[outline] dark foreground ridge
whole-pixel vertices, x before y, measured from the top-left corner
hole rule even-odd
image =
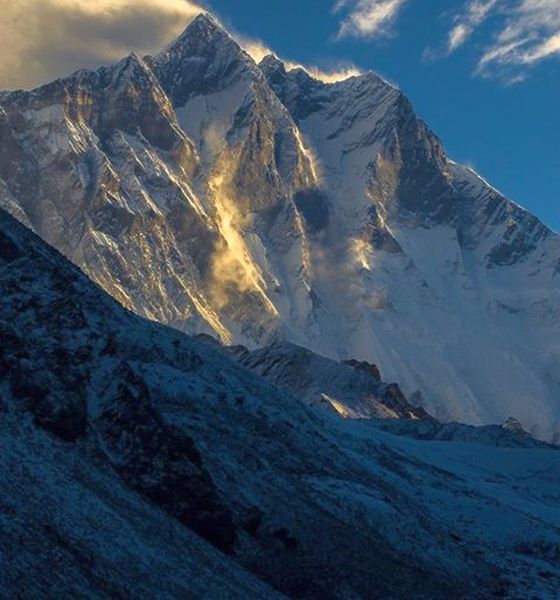
[[[411,440],[379,431],[372,420],[348,420],[277,387],[237,363],[229,352],[134,316],[116,303],[59,254],[5,213],[0,211],[0,451],[0,585],[8,596],[56,598],[60,596],[274,598],[276,591],[292,598],[485,598],[559,589],[559,537],[555,514],[549,507],[559,492],[560,452],[540,449],[498,449],[487,440],[478,445],[474,433],[469,445]]]

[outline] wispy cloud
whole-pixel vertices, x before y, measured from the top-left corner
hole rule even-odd
[[[272,55],[277,56],[273,49],[272,49],[262,41],[257,39],[247,37],[237,33],[234,37],[239,44],[244,49],[246,53],[250,55],[257,64],[261,62],[266,56]]]
[[[175,38],[197,14],[205,11],[205,0],[197,0],[201,3],[189,0],[11,0],[1,7],[3,11],[0,21],[0,89],[31,88],[83,67],[93,67],[118,60],[133,51],[141,55],[158,51]],[[359,69],[351,65],[329,69],[323,69],[284,59],[287,69],[303,68],[316,78],[332,83],[360,73]],[[275,54],[265,43],[236,34],[239,42],[258,63],[267,54]]]
[[[486,76],[496,76],[505,80],[509,83],[518,83],[526,78],[528,68],[553,57],[560,57],[560,0],[471,0],[465,6],[461,13],[457,15],[447,40],[447,52],[451,53],[461,47],[490,16],[496,16],[498,23],[490,43],[487,43],[478,61],[475,74]]]
[[[453,15],[451,26],[445,40],[439,47],[425,49],[424,58],[429,59],[443,58],[455,52],[468,43],[476,33],[481,49],[475,69],[475,74],[486,77],[496,77],[509,84],[517,83],[526,79],[530,68],[548,59],[560,58],[560,0],[464,0],[462,8]],[[394,34],[396,22],[403,9],[409,4],[409,0],[338,0],[333,8],[334,13],[342,15],[337,38],[352,37],[367,39],[387,37]],[[488,31],[493,31],[485,44],[480,34],[488,35]]]
[[[28,88],[38,85],[83,66],[94,66],[119,59],[132,51],[142,54],[159,49],[174,38],[203,9],[195,3],[185,0],[8,0],[2,4],[2,17],[0,21],[0,89],[21,87]]]
[[[314,78],[329,84],[335,83],[363,74],[363,71],[359,68],[353,65],[344,65],[330,69],[325,69],[312,65],[305,65],[289,61],[287,63],[287,69],[290,70],[301,68]]]
[[[340,13],[344,15],[341,21],[337,37],[341,38],[348,37],[367,38],[371,39],[390,36],[393,32],[393,27],[402,9],[409,0],[338,0],[333,9],[335,13]]]
[[[449,34],[447,42],[447,49],[450,53],[454,51],[464,44],[481,24],[501,5],[503,5],[503,0],[475,0],[468,3],[463,13],[457,16],[455,23]]]
[[[495,68],[516,66],[527,67],[553,57],[560,57],[560,2],[556,0],[521,0],[508,7],[504,24],[492,43],[485,51],[478,64],[478,73],[489,74]]]

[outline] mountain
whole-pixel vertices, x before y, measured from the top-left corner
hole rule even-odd
[[[468,442],[428,441],[384,433],[373,419],[346,419],[272,385],[234,360],[230,351],[140,318],[120,306],[64,258],[4,212],[0,211],[0,449],[0,580],[4,594],[52,598],[71,595],[87,597],[300,598],[467,598],[551,596],[560,584],[560,523],[557,511],[560,453],[555,449],[517,444],[518,432],[510,423],[493,442],[486,431],[473,428]]]
[[[213,18],[202,14],[172,44],[157,56],[140,58],[133,55],[112,66],[79,72],[32,91],[0,94],[0,205],[50,243],[131,311],[186,332],[212,334],[226,344],[242,344],[253,350],[281,340],[294,343],[335,361],[354,359],[376,364],[389,381],[397,381],[404,392],[440,420],[482,424],[501,423],[513,416],[533,435],[551,441],[560,439],[560,238],[522,208],[506,199],[473,171],[448,159],[440,143],[400,91],[371,72],[336,83],[325,83],[270,56],[257,65]]]

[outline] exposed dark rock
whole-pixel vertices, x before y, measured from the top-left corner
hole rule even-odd
[[[87,411],[85,399],[74,393],[67,391],[63,394],[52,391],[41,397],[36,397],[30,401],[30,407],[33,413],[36,424],[67,442],[73,442],[85,435],[87,428]]]
[[[381,393],[381,397],[386,405],[396,410],[405,412],[410,409],[410,416],[422,419],[429,417],[428,413],[423,408],[416,406],[412,407],[401,390],[398,384],[393,383],[386,386],[386,387]]]
[[[328,201],[325,194],[321,190],[311,189],[299,191],[294,197],[294,201],[297,207],[303,216],[307,227],[310,232],[315,233],[319,232],[325,229],[329,222],[329,214]]]
[[[298,545],[297,539],[291,535],[290,535],[289,531],[285,528],[279,528],[273,532],[274,537],[280,541],[281,541],[287,550],[295,550]]]
[[[365,372],[373,377],[377,381],[381,381],[381,374],[377,366],[366,361],[358,361],[355,359],[350,359],[348,360],[342,361],[343,363],[354,368]]]
[[[34,366],[30,360],[25,359],[19,361],[13,365],[10,374],[10,386],[11,392],[16,399],[29,401],[32,406],[42,401],[49,394],[49,382],[48,375],[39,368]]]
[[[241,517],[241,525],[245,531],[247,531],[251,536],[256,536],[262,523],[264,515],[263,511],[257,506],[252,506],[245,510]]]
[[[116,388],[107,407],[99,416],[95,424],[110,461],[129,485],[185,524],[224,552],[231,552],[234,548],[236,533],[231,513],[221,502],[211,478],[203,465],[201,456],[192,439],[181,430],[163,422],[150,401],[149,391],[128,365],[122,365],[117,376]]]
[[[2,232],[0,232],[0,260],[7,262],[15,260],[21,256],[21,253],[18,247],[13,243],[11,239]]]

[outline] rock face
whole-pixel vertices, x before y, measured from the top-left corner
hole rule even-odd
[[[550,508],[558,503],[560,452],[538,446],[500,426],[491,431],[440,425],[432,419],[352,419],[308,401],[313,384],[349,410],[387,409],[382,390],[390,388],[365,371],[333,362],[288,344],[255,353],[236,351],[255,370],[264,370],[268,381],[236,362],[230,351],[142,319],[123,309],[68,261],[0,209],[0,510],[0,584],[7,597],[115,597],[310,598],[467,598],[552,596],[560,585],[558,512]],[[292,372],[305,375],[307,365],[323,366],[323,377],[294,389],[288,364],[294,355],[301,368]],[[393,408],[407,409],[402,398]],[[375,399],[362,395],[373,388]],[[403,437],[380,430],[385,426]]]
[[[80,267],[128,309],[189,333],[206,333],[254,349],[278,340],[293,342],[335,360],[357,359],[378,365],[387,379],[397,381],[406,395],[421,399],[426,409],[440,419],[499,424],[512,415],[537,436],[553,440],[560,430],[560,356],[558,348],[560,305],[560,242],[558,236],[467,168],[449,161],[438,139],[416,115],[404,95],[371,72],[331,85],[313,78],[301,69],[289,70],[273,56],[256,65],[219,24],[205,14],[194,21],[175,43],[156,57],[129,57],[113,66],[94,71],[84,70],[33,91],[0,94],[0,204]]]

